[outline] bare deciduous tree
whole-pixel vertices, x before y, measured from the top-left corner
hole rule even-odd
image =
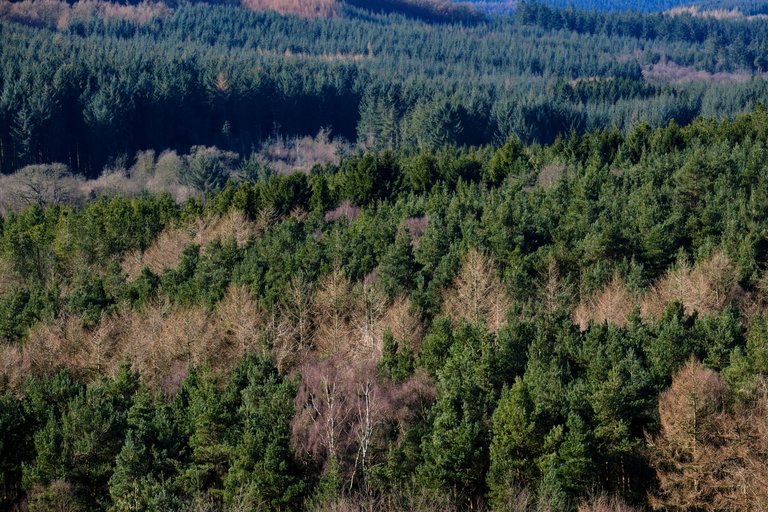
[[[221,302],[217,305],[215,319],[219,336],[229,343],[228,350],[219,356],[231,361],[231,365],[242,359],[246,354],[261,351],[264,347],[260,345],[262,336],[266,334],[268,329],[268,312],[256,302],[247,287],[243,285],[233,285],[229,289]]]
[[[256,11],[265,10],[272,10],[282,14],[293,14],[309,18],[322,17],[331,17],[336,15],[339,9],[339,3],[335,0],[241,0],[241,4],[246,8]]]
[[[113,365],[111,364],[116,354],[117,345],[121,337],[119,332],[120,326],[118,321],[112,316],[102,313],[100,320],[91,331],[85,333],[83,346],[84,348],[82,366],[98,375],[102,375]]]
[[[610,282],[589,299],[582,299],[573,312],[573,318],[582,330],[586,330],[590,320],[600,323],[606,322],[618,326],[626,326],[628,317],[635,305],[635,300],[628,291],[624,282],[619,276],[615,275]]]
[[[386,306],[386,298],[374,283],[363,282],[355,287],[355,300],[354,311],[351,319],[352,335],[349,343],[344,350],[350,360],[360,364],[370,361],[378,361],[382,353],[384,329],[382,321]]]
[[[66,165],[57,163],[26,166],[13,175],[2,178],[0,190],[5,191],[0,199],[2,206],[17,209],[33,204],[44,206],[53,204],[76,203],[83,199],[80,188],[83,179],[73,176]]]
[[[344,218],[349,223],[359,216],[362,210],[361,208],[353,205],[349,199],[345,199],[338,207],[325,213],[324,220],[327,222],[334,222]]]
[[[319,361],[306,364],[301,368],[302,384],[296,398],[298,412],[293,421],[292,429],[296,448],[318,460],[327,461],[340,455],[340,439],[351,431],[349,423],[353,413],[348,390],[349,381],[343,368],[335,364],[335,360],[329,358],[324,361]]]
[[[318,290],[314,298],[314,309],[317,320],[317,330],[315,338],[315,346],[320,352],[329,354],[348,344],[352,331],[350,322],[355,302],[352,284],[340,268],[336,268],[321,280]]]
[[[0,257],[0,296],[2,296],[5,292],[22,283],[22,280],[14,270],[12,264],[4,258]]]
[[[4,393],[7,390],[18,392],[28,377],[32,374],[28,358],[24,349],[18,345],[11,345],[0,343],[0,392]]]
[[[555,312],[562,304],[564,297],[569,295],[570,291],[561,276],[560,270],[554,257],[550,257],[547,262],[547,266],[539,277],[538,292],[541,302],[545,311],[549,313]]]
[[[727,388],[718,374],[692,359],[675,375],[671,387],[659,397],[659,411],[662,431],[656,436],[648,436],[651,457],[656,469],[661,491],[650,499],[651,505],[660,509],[717,511],[728,510],[761,511],[768,507],[768,492],[764,484],[768,476],[768,399],[764,386],[758,388],[757,395],[745,402],[737,402],[731,406],[727,400]]]
[[[641,509],[631,506],[626,503],[619,497],[600,494],[580,503],[577,512],[639,512]]]
[[[641,302],[641,312],[644,317],[660,317],[668,303],[677,300],[683,304],[687,313],[713,314],[721,311],[738,293],[738,269],[723,251],[715,250],[708,258],[692,268],[686,260],[681,260],[644,295]]]
[[[44,511],[61,512],[77,512],[83,510],[83,506],[79,501],[74,487],[68,482],[62,479],[58,479],[44,485],[37,485],[30,491],[28,508],[32,512],[40,512]]]
[[[198,219],[188,225],[167,227],[144,252],[136,251],[129,253],[123,258],[122,265],[123,271],[128,274],[129,279],[134,279],[139,276],[144,266],[158,275],[169,269],[176,268],[185,248],[192,243],[200,245],[204,254],[208,245],[217,238],[222,240],[234,239],[238,246],[245,244],[249,237],[256,235],[260,232],[255,223],[249,221],[241,211],[234,210],[223,216],[210,216]]]
[[[36,329],[32,330],[24,346],[25,353],[32,375],[50,375],[62,368],[67,367],[77,374],[83,370],[82,363],[84,359],[83,355],[85,347],[83,342],[84,332],[81,321],[75,317],[65,316],[57,319],[50,323],[42,325]]]
[[[294,275],[288,285],[283,302],[277,306],[272,322],[273,357],[279,370],[284,372],[293,367],[300,360],[298,356],[311,348],[315,327],[314,323],[312,285],[303,275]]]
[[[674,376],[671,387],[659,396],[659,414],[661,426],[661,435],[648,438],[657,470],[660,486],[660,495],[651,500],[656,507],[671,507],[681,510],[709,509],[718,490],[707,483],[707,474],[712,467],[714,454],[709,445],[712,440],[718,415],[722,407],[727,388],[717,373],[706,368],[693,358]]]
[[[502,283],[495,265],[489,256],[476,249],[471,249],[464,258],[461,269],[454,280],[452,288],[446,291],[444,297],[444,308],[447,314],[456,322],[463,318],[472,323],[485,323],[489,330],[496,332],[506,324],[506,315],[510,306],[510,300]]]
[[[386,310],[383,319],[383,332],[390,331],[395,339],[399,342],[404,342],[414,354],[418,354],[420,349],[422,340],[424,336],[424,329],[418,317],[414,314],[410,300],[404,297],[398,297],[394,301]]]
[[[292,422],[292,434],[293,444],[302,455],[320,464],[325,464],[333,458],[338,462],[341,474],[347,480],[349,488],[364,486],[366,474],[376,462],[372,456],[380,429],[386,422],[398,425],[403,433],[434,401],[434,387],[426,374],[418,373],[401,385],[379,380],[376,374],[376,363],[372,361],[358,365],[350,365],[344,354],[336,353],[321,360],[306,360],[300,371],[302,382],[296,398],[297,413]]]

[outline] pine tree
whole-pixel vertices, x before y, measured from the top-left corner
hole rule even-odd
[[[394,244],[389,249],[382,257],[378,270],[379,282],[384,292],[391,299],[406,292],[409,286],[413,281],[416,268],[413,259],[411,239],[404,230],[400,230],[395,238]]]
[[[242,425],[241,436],[233,451],[232,465],[224,481],[227,501],[249,509],[274,510],[291,510],[297,508],[305,491],[305,486],[290,447],[289,425],[294,413],[293,399],[296,393],[295,385],[289,381],[283,381],[270,361],[261,358],[247,357],[240,368],[245,372],[247,380],[241,392],[241,404],[237,413],[238,422]]]

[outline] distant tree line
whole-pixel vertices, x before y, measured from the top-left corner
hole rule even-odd
[[[624,133],[639,122],[661,127],[673,119],[684,125],[698,115],[732,116],[766,99],[766,82],[755,74],[766,69],[765,21],[736,21],[634,14],[604,14],[554,9],[538,4],[521,4],[514,18],[499,18],[473,23],[446,23],[438,29],[399,14],[378,14],[348,6],[345,16],[329,19],[306,19],[222,6],[183,3],[142,23],[116,18],[37,19],[33,27],[6,19],[0,24],[0,171],[7,174],[30,164],[61,162],[83,176],[95,177],[106,165],[145,149],[186,151],[196,145],[214,146],[248,155],[276,136],[315,135],[321,128],[370,148],[415,151],[450,145],[479,145],[502,142],[513,134],[525,142],[552,143],[558,134],[616,127]],[[674,64],[683,76],[719,72],[718,84],[700,80],[680,83],[648,82],[644,77],[648,70]]]

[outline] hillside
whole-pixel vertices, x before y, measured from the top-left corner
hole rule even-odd
[[[664,11],[600,10],[521,2],[501,17],[442,0],[253,0],[185,1],[24,0],[0,4],[0,510],[15,512],[257,511],[580,512],[723,512],[768,510],[768,106],[768,19],[757,4],[646,5]]]
[[[371,153],[354,155],[312,173],[248,178],[248,161],[232,169],[229,185],[205,198],[176,203],[167,194],[124,197],[108,193],[75,206],[77,189],[42,165],[5,180],[32,205],[0,218],[0,386],[8,392],[0,398],[0,502],[6,509],[26,500],[34,511],[54,504],[74,510],[198,509],[328,510],[371,508],[382,510],[507,510],[511,499],[520,510],[627,510],[648,505],[759,509],[768,503],[761,492],[742,494],[741,488],[761,489],[768,472],[766,421],[766,268],[768,112],[762,108],[728,123],[697,118],[689,127],[636,128],[627,135],[605,131],[562,139],[551,146],[524,146],[515,140],[485,151],[451,149],[409,157]],[[199,150],[187,156],[144,154],[127,173],[134,176],[207,172],[233,165],[230,154]],[[48,195],[32,183],[55,185],[71,194]]]
[[[540,0],[539,3],[552,7],[605,12],[620,12],[629,11],[647,13],[656,13],[669,11],[682,8],[694,8],[704,11],[738,11],[747,15],[765,13],[768,8],[768,3],[764,0],[654,0],[650,1],[628,0]],[[489,14],[509,14],[513,12],[519,2],[515,0],[453,0],[458,3],[469,5]]]
[[[0,25],[2,76],[0,100],[0,170],[7,174],[28,164],[62,162],[79,174],[94,177],[119,157],[130,158],[142,150],[187,152],[194,145],[214,146],[243,154],[261,151],[278,140],[313,137],[324,129],[338,144],[407,151],[434,150],[445,144],[478,145],[504,141],[513,134],[527,143],[551,143],[558,135],[615,127],[625,132],[641,120],[656,128],[674,120],[683,125],[697,116],[733,116],[767,99],[764,74],[768,69],[768,21],[659,15],[607,14],[556,10],[537,4],[521,4],[513,17],[472,23],[432,24],[398,15],[351,9],[342,16],[306,18],[207,4],[181,4],[173,9],[151,4],[119,8],[97,3],[68,5],[51,1],[43,16],[24,11],[26,3],[13,4]]]

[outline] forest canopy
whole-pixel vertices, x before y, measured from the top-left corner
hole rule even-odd
[[[376,150],[433,151],[444,145],[500,144],[513,135],[528,143],[552,143],[557,136],[617,127],[623,134],[642,121],[656,128],[674,120],[683,126],[699,115],[722,118],[748,111],[767,96],[764,74],[768,69],[768,22],[764,19],[720,19],[698,16],[557,10],[542,4],[520,3],[513,16],[457,20],[445,19],[438,27],[398,12],[345,5],[340,16],[308,18],[214,4],[189,3],[116,6],[102,3],[74,4],[50,0],[46,4],[6,3],[0,9],[0,172],[8,174],[27,165],[61,162],[78,174],[95,178],[105,166],[144,150],[188,152],[193,145],[215,146],[247,156],[279,138],[314,136],[324,128],[335,138]]]
[[[152,175],[171,165],[190,173],[196,159],[228,169],[223,182],[178,204],[166,193],[123,196],[101,191],[95,199],[48,195],[8,211],[0,220],[0,380],[4,395],[0,416],[0,490],[4,508],[26,503],[32,511],[65,504],[72,510],[199,509],[335,510],[340,506],[432,510],[486,507],[495,510],[629,510],[634,507],[761,510],[767,503],[759,491],[766,474],[766,315],[768,111],[762,107],[724,123],[700,117],[687,126],[599,131],[559,138],[551,146],[525,145],[513,137],[500,147],[397,154],[385,151],[353,154],[306,174],[250,174],[225,151],[209,147],[174,159],[142,154],[131,172]],[[57,169],[31,168],[26,174],[60,181]]]
[[[464,2],[398,0],[297,2],[292,0],[126,2],[25,0],[0,5],[0,509],[16,511],[216,511],[477,510],[522,512],[763,511],[768,505],[768,222],[768,22],[758,1],[681,7],[675,2],[623,3],[619,10],[600,2],[520,3],[501,17]]]

